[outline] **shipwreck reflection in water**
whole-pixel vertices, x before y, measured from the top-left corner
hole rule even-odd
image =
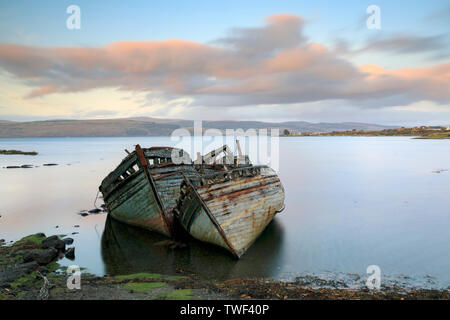
[[[238,277],[268,277],[276,274],[277,265],[283,238],[282,228],[275,218],[247,252],[240,260],[236,260],[227,252],[219,248],[190,239],[186,241],[186,247],[182,248],[172,249],[167,246],[168,238],[158,234],[124,224],[108,216],[102,238],[101,251],[107,274],[112,275],[142,272],[173,274],[180,272],[195,274],[203,278],[226,279]]]

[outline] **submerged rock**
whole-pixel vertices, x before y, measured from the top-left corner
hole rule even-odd
[[[65,254],[65,257],[70,260],[74,260],[75,258],[75,249],[76,248],[72,247],[68,249]]]
[[[449,170],[447,169],[435,169],[437,170],[433,170],[432,173],[439,173],[446,172]]]
[[[93,209],[92,209],[87,212],[93,214],[94,214],[102,212],[102,210],[97,208]]]
[[[45,163],[47,164],[43,164],[43,166],[56,166],[59,164],[51,163]]]
[[[84,217],[89,215],[90,214],[86,211],[81,211],[79,214]]]
[[[64,241],[66,245],[71,245],[74,241],[74,239],[70,238],[65,238],[61,240]]]

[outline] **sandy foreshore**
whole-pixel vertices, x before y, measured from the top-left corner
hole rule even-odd
[[[68,289],[67,284],[68,276],[64,268],[57,263],[55,258],[50,262],[46,263],[45,256],[39,253],[53,252],[50,247],[59,241],[49,243],[44,234],[36,234],[24,238],[11,245],[0,247],[0,300],[29,300],[44,299],[55,300],[62,299],[66,300],[131,299],[149,300],[170,299],[196,300],[201,299],[241,299],[322,300],[362,300],[385,299],[389,300],[430,299],[450,299],[450,290],[416,289],[407,289],[395,286],[374,290],[366,288],[352,289],[330,288],[333,283],[322,283],[321,287],[308,285],[301,281],[288,282],[262,278],[253,278],[225,280],[206,280],[190,274],[166,275],[151,273],[144,273],[99,277],[85,272],[81,273],[80,289]]]

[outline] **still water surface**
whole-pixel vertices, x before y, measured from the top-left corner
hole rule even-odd
[[[66,234],[75,239],[76,261],[60,260],[63,265],[78,264],[97,274],[118,274],[147,271],[160,273],[191,272],[207,278],[224,278],[259,276],[289,279],[304,273],[352,273],[365,274],[367,266],[375,264],[380,266],[383,275],[427,279],[444,287],[450,284],[450,140],[423,140],[400,137],[298,137],[280,138],[279,174],[286,191],[286,208],[274,220],[240,261],[233,260],[227,253],[193,241],[185,249],[169,250],[164,246],[163,237],[119,223],[102,214],[81,217],[78,212],[84,209],[92,209],[100,181],[125,157],[124,148],[131,150],[137,142],[145,147],[177,144],[168,137],[143,137],[139,138],[64,138],[0,139],[0,149],[16,149],[39,152],[38,156],[0,156],[0,237],[11,242],[31,233]],[[4,166],[30,164],[40,167],[28,169],[3,169]],[[205,152],[221,144],[220,140],[203,146]],[[43,167],[43,163],[59,163],[58,167]]]

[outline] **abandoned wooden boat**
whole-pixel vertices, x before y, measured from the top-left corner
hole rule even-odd
[[[222,171],[232,167],[240,167],[251,166],[250,160],[239,152],[239,156],[234,156],[229,147],[225,145],[202,156],[198,155],[197,160],[193,163],[188,153],[181,149],[169,147],[161,147],[141,148],[138,144],[134,151],[127,156],[102,182],[99,188],[103,195],[105,206],[113,218],[125,223],[161,233],[168,236],[173,236],[173,227],[174,219],[173,210],[176,206],[180,193],[180,187],[184,176],[192,177],[201,174],[209,174]]]
[[[122,222],[171,236],[173,232],[173,209],[179,196],[181,182],[184,174],[189,176],[196,170],[188,153],[181,149],[166,147],[141,148],[138,144],[135,150],[122,160],[118,167],[103,180],[99,188],[103,195],[105,205],[112,217]],[[173,154],[179,157],[176,162],[180,164],[174,164]]]
[[[199,240],[220,246],[231,252],[235,257],[240,258],[273,219],[276,213],[281,211],[284,207],[284,189],[275,171],[267,166],[243,166],[230,170],[191,177],[185,176],[181,186],[181,194],[175,211],[179,221],[186,231]]]

